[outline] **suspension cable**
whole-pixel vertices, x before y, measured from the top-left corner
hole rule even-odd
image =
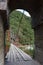
[[[21,25],[20,25],[22,21],[24,14],[24,9],[21,17],[19,21],[19,25],[18,28],[15,39],[16,39],[19,33],[19,30]]]

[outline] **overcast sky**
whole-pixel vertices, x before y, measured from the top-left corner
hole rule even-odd
[[[28,12],[24,10],[24,14],[29,17],[31,17],[29,13]],[[19,12],[23,13],[23,10],[21,9],[16,9],[16,11],[21,11]]]

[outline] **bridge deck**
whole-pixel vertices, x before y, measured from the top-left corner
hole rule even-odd
[[[8,63],[5,64],[10,65],[41,65],[39,63],[35,61],[28,55],[20,49],[15,46],[16,45],[11,44],[9,51],[7,54],[6,58],[9,58],[7,60],[8,62],[12,62],[12,64]]]

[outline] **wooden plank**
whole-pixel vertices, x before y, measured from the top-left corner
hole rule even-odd
[[[41,65],[36,61],[34,60],[28,55],[20,49],[16,47],[16,46],[11,43],[11,45],[8,53],[7,54],[6,58],[8,59],[6,60],[12,62],[12,64],[7,64],[8,62],[5,64],[8,65]],[[24,59],[23,60],[23,58],[24,58]],[[15,64],[15,62],[16,62],[16,63]]]

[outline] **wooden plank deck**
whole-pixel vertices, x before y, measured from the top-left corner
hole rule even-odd
[[[8,58],[7,61],[9,61],[5,64],[7,65],[41,65],[39,63],[35,61],[28,55],[20,49],[15,46],[16,45],[11,44],[9,51],[7,54],[6,58]],[[12,64],[10,64],[10,63],[11,63]]]

